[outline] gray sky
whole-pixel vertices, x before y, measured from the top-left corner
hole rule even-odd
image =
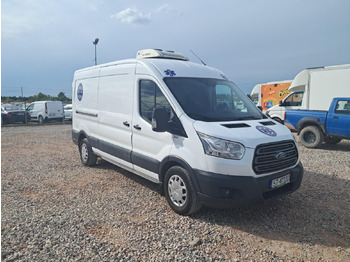
[[[41,93],[56,96],[61,91],[71,98],[71,84],[75,70],[94,65],[94,46],[91,42],[96,38],[100,39],[97,48],[97,64],[135,57],[138,50],[149,48],[161,48],[182,53],[195,62],[200,62],[191,54],[190,49],[209,65],[221,70],[248,94],[256,83],[293,79],[296,74],[304,68],[320,66],[346,64],[350,63],[350,0],[242,0],[190,1],[186,0],[170,1],[118,0],[112,1],[100,0],[1,0],[1,96],[21,96],[21,86],[25,96]]]

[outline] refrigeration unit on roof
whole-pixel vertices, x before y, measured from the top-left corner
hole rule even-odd
[[[136,57],[139,59],[152,58],[161,58],[172,59],[188,61],[189,59],[183,55],[179,53],[175,53],[174,51],[167,51],[159,49],[145,49],[143,50],[139,50]]]

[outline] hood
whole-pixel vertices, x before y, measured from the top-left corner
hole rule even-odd
[[[248,148],[254,148],[260,144],[280,141],[285,140],[293,140],[293,136],[287,127],[276,122],[270,119],[263,119],[259,120],[254,120],[238,122],[209,122],[195,121],[193,124],[194,129],[198,132],[211,136],[222,139],[237,142],[242,144]]]

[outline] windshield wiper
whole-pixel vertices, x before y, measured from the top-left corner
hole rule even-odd
[[[208,121],[213,121],[213,118],[207,117],[202,115],[189,113],[188,116],[195,120]]]

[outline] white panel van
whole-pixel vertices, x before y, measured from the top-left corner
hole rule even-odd
[[[29,105],[26,110],[30,112],[32,121],[37,121],[41,124],[48,121],[52,120],[56,120],[62,122],[64,117],[64,114],[63,105],[61,101],[36,101]]]
[[[241,90],[220,71],[214,68],[191,62],[180,54],[167,51],[148,49],[139,51],[136,59],[124,60],[96,66],[76,71],[74,75],[72,96],[73,102],[73,125],[72,136],[74,143],[78,146],[82,163],[87,166],[94,165],[99,157],[152,181],[159,184],[171,208],[180,215],[188,215],[195,212],[203,205],[218,207],[234,207],[252,205],[293,192],[299,188],[303,175],[303,167],[299,160],[299,153],[293,136],[286,127],[266,117]]]

